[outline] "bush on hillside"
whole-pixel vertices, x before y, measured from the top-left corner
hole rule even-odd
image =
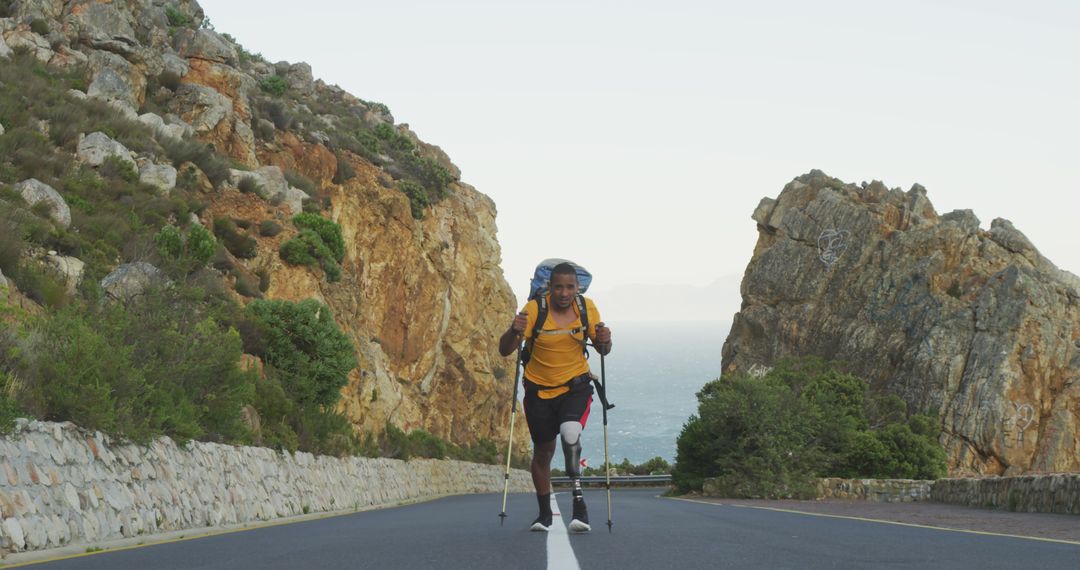
[[[216,218],[213,223],[214,233],[217,237],[221,239],[223,244],[228,251],[235,256],[242,259],[250,259],[255,257],[257,253],[257,240],[239,229],[237,224],[232,218]]]
[[[238,369],[241,345],[238,333],[224,329],[209,312],[200,291],[182,288],[146,292],[137,303],[124,304],[72,305],[25,324],[24,342],[17,354],[0,355],[6,362],[4,368],[18,370],[24,384],[18,397],[35,417],[52,421],[73,421],[84,428],[101,430],[143,442],[162,433],[180,440],[198,438],[225,441],[243,440],[246,436],[238,416],[241,404],[252,399],[253,378]]]
[[[818,477],[937,478],[945,474],[945,454],[937,440],[941,432],[935,421],[924,416],[896,417],[897,398],[867,394],[867,382],[838,371],[833,365],[819,359],[784,360],[762,378],[740,375],[727,376],[706,384],[698,394],[699,412],[687,421],[678,439],[678,455],[672,478],[680,490],[700,489],[704,478],[715,477],[723,493],[738,497],[800,497],[813,495],[813,480]]]
[[[288,84],[285,79],[277,75],[272,75],[263,79],[260,83],[260,88],[265,92],[273,96],[278,97],[282,96],[288,90]]]
[[[261,350],[266,362],[281,372],[282,387],[290,398],[300,403],[331,406],[337,402],[342,387],[346,384],[349,373],[357,364],[352,344],[333,319],[330,308],[314,300],[308,300],[297,303],[259,300],[249,305],[248,310],[262,325],[264,333]]]
[[[340,281],[341,271],[338,262],[344,257],[345,247],[340,226],[334,222],[317,214],[304,212],[294,217],[292,222],[302,229],[298,235],[282,244],[280,251],[282,259],[291,265],[320,265],[326,274],[329,282]]]

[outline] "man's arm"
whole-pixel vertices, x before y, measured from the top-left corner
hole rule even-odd
[[[499,342],[499,351],[502,356],[509,356],[520,344],[524,337],[524,333],[527,325],[528,314],[524,311],[516,315],[509,328],[502,335]]]

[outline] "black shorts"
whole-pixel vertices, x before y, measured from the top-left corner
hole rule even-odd
[[[586,375],[585,380],[579,380],[572,383],[569,391],[551,399],[541,399],[536,390],[530,387],[531,382],[525,381],[525,395],[523,399],[523,406],[532,441],[537,444],[553,441],[559,434],[561,423],[575,421],[580,422],[584,429],[591,407],[593,388]]]

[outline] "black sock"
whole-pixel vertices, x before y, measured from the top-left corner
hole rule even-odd
[[[537,498],[541,516],[542,515],[552,515],[550,501],[551,493],[542,495],[537,494]]]

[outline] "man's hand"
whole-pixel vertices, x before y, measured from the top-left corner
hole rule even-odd
[[[611,349],[611,330],[602,322],[596,324],[593,341],[597,351],[604,355],[608,354]]]
[[[523,312],[517,314],[514,319],[511,325],[511,329],[518,335],[520,336],[524,334],[528,320],[528,313],[523,311]]]
[[[515,316],[509,328],[502,335],[499,342],[499,351],[502,356],[507,356],[520,346],[520,342],[525,332],[528,322],[528,313],[523,311]]]

